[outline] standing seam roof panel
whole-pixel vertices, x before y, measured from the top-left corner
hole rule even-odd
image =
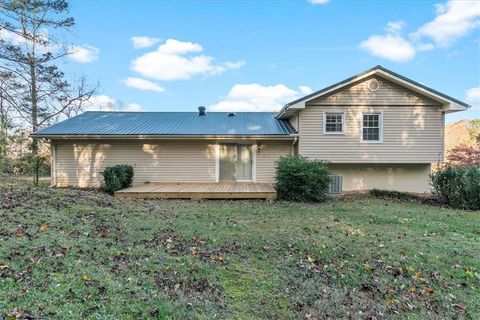
[[[233,135],[285,135],[296,134],[295,130],[288,120],[275,119],[276,112],[238,112],[233,117],[223,112],[211,112],[201,116],[196,112],[107,112],[93,111],[84,113],[33,133],[32,136],[39,135]]]

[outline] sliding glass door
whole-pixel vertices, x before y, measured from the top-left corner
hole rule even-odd
[[[220,151],[219,158],[219,179],[223,181],[251,181],[253,178],[253,169],[252,171],[253,160],[252,145],[240,144],[219,144]]]

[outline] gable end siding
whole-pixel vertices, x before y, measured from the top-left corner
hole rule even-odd
[[[439,103],[431,99],[418,94],[397,84],[377,76],[378,77],[370,77],[362,81],[325,96],[320,97],[309,102],[308,105],[417,105],[439,105]],[[371,80],[375,79],[380,85],[377,91],[370,91],[368,87]]]
[[[379,90],[373,93],[368,90],[368,79],[331,95],[308,103],[298,114],[301,126],[301,130],[299,142],[299,153],[307,157],[325,160],[335,163],[434,163],[443,161],[443,142],[444,114],[437,103],[427,98],[416,95],[411,92],[385,80],[381,80],[381,85]],[[362,113],[383,112],[383,143],[361,143],[361,125]],[[323,134],[323,120],[324,112],[345,112],[345,133],[337,135]]]

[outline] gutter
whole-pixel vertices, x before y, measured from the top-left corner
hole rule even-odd
[[[195,135],[70,135],[48,134],[41,134],[37,135],[33,133],[29,135],[33,138],[61,139],[93,139],[134,140],[161,139],[183,140],[184,139],[246,139],[244,140],[253,139],[284,140],[296,139],[299,135],[298,134],[280,135],[201,135],[203,136]]]

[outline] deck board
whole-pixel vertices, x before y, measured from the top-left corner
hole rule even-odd
[[[178,182],[150,183],[135,186],[115,192],[115,196],[145,199],[190,199],[194,200],[205,199],[267,199],[271,200],[276,198],[276,193],[272,184],[268,183],[241,182],[229,181],[214,183],[186,183]]]

